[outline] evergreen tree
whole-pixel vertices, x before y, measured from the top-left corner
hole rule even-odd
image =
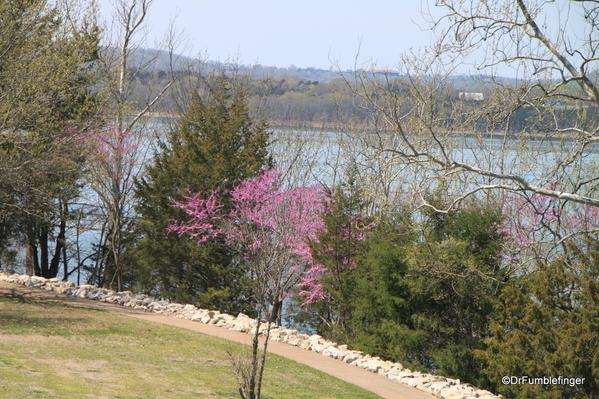
[[[308,324],[320,334],[336,342],[345,342],[349,339],[345,335],[349,334],[348,324],[351,314],[351,298],[355,293],[355,286],[353,282],[353,274],[356,267],[358,257],[362,254],[367,234],[373,227],[374,219],[363,215],[367,205],[360,189],[351,175],[348,182],[337,187],[334,191],[328,193],[322,214],[324,229],[317,234],[317,239],[310,241],[311,259],[311,268],[300,285],[301,289],[297,301],[302,301],[307,312],[302,312],[295,316],[295,322]]]
[[[570,398],[591,398],[599,395],[599,241],[595,238],[588,238],[588,248],[583,249],[570,244],[570,254],[550,263],[538,262],[536,271],[511,280],[503,290],[498,302],[496,315],[492,319],[490,326],[491,335],[486,341],[488,348],[479,354],[487,362],[484,371],[496,387],[497,391],[507,398],[563,399]],[[503,384],[501,376],[556,377],[579,378],[579,383],[535,383]]]
[[[421,299],[414,291],[414,279],[410,272],[407,254],[415,237],[409,222],[405,217],[394,220],[386,220],[380,223],[366,243],[367,247],[354,274],[354,295],[352,299],[353,312],[349,327],[354,335],[354,347],[384,358],[422,367],[423,350],[427,336],[425,332],[417,329],[411,319],[412,315],[418,310]]]
[[[249,112],[247,95],[243,88],[235,87],[222,71],[214,80],[204,80],[206,94],[202,96],[196,91],[192,96],[191,103],[157,153],[144,178],[138,182],[136,193],[138,197],[139,231],[142,237],[134,252],[138,269],[138,283],[145,291],[155,291],[163,297],[180,302],[189,302],[230,312],[249,310],[244,260],[235,257],[221,238],[201,243],[171,234],[166,238],[166,232],[171,220],[185,221],[187,217],[183,210],[173,207],[174,201],[182,201],[185,194],[219,189],[226,200],[228,190],[232,189],[240,180],[252,178],[270,162],[267,152],[269,133],[265,121],[252,119]]]
[[[502,234],[499,230],[500,215],[495,211],[472,206],[449,214],[426,213],[415,219],[399,214],[395,219],[381,222],[365,242],[366,248],[352,275],[352,294],[347,305],[351,312],[347,330],[348,343],[356,348],[389,360],[400,361],[412,368],[428,371],[482,385],[487,384],[480,372],[481,364],[474,351],[485,348],[483,339],[488,336],[488,317],[492,311],[502,277],[499,256]]]

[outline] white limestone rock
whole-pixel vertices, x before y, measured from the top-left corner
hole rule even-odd
[[[381,362],[377,360],[372,359],[366,361],[359,364],[359,367],[363,368],[374,373],[378,373],[378,371],[382,368],[381,363]]]
[[[355,361],[361,358],[362,352],[356,351],[350,351],[346,353],[342,360],[346,363],[351,364]]]

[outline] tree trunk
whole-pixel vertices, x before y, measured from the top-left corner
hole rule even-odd
[[[34,242],[33,244],[28,234],[26,252],[25,266],[26,270],[26,274],[30,276],[34,276],[39,269],[39,265],[37,265],[37,249]]]
[[[267,321],[271,323],[278,324],[280,324],[280,316],[282,308],[283,302],[282,300],[278,301],[279,302],[274,303]],[[277,320],[279,320],[279,323],[277,323]]]
[[[31,226],[27,228],[27,237],[26,260],[26,271],[28,275],[35,276],[42,276],[42,272],[39,261],[38,244],[39,235],[38,234],[38,226]]]
[[[51,278],[56,276],[51,276],[48,259],[48,228],[45,226],[41,226],[40,230],[38,242],[40,249],[40,258],[39,262],[40,262],[41,275],[45,278]]]
[[[60,265],[60,259],[62,251],[65,246],[65,240],[66,222],[64,218],[61,220],[59,233],[56,241],[54,254],[50,262],[49,273],[52,277],[56,277],[58,273],[59,263]],[[67,272],[65,267],[65,277]]]

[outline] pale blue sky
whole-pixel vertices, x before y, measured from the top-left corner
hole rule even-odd
[[[300,1],[276,0],[155,0],[149,11],[148,23],[149,29],[147,47],[154,47],[155,38],[163,35],[171,20],[175,18],[177,26],[186,32],[192,44],[188,55],[196,56],[201,53],[206,59],[222,61],[233,59],[242,64],[261,64],[265,66],[287,67],[293,65],[304,68],[311,67],[326,69],[338,66],[343,70],[353,69],[357,53],[360,52],[358,67],[371,67],[396,70],[400,55],[413,49],[417,52],[435,42],[422,12],[439,17],[443,10],[434,6],[435,0],[307,0]],[[552,38],[558,42],[562,39],[560,26],[565,27],[570,33],[569,39],[575,42],[585,37],[585,24],[579,4],[573,6],[571,1],[557,0],[543,4],[547,12],[539,22],[544,23],[553,30]],[[97,0],[103,18],[109,21],[113,12],[113,0]],[[517,76],[515,70],[499,68],[497,72],[505,76]],[[468,73],[471,63],[462,64],[455,72]],[[482,52],[473,54],[471,61],[482,57]],[[375,65],[365,65],[369,61],[374,61]]]
[[[359,48],[361,61],[374,60],[379,68],[395,69],[401,53],[430,44],[430,32],[422,30],[427,26],[420,12],[422,5],[420,0],[324,0],[304,0],[300,2],[265,0],[155,0],[149,12],[149,47],[153,47],[153,38],[166,30],[169,20],[176,17],[177,26],[183,28],[193,43],[192,54],[205,53],[209,59],[223,61],[237,56],[240,62],[246,64],[258,63],[267,66],[287,67],[293,64],[298,67],[314,67],[327,69],[337,60],[343,68],[351,68]],[[112,0],[98,0],[103,18],[110,18],[112,11]]]

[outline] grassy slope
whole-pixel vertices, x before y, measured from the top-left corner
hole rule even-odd
[[[16,296],[0,294],[0,398],[167,398],[239,398],[226,351],[238,352],[248,347],[191,331],[111,314],[105,312],[78,308]],[[379,398],[378,396],[297,363],[271,354],[267,360],[262,399],[309,398]]]

